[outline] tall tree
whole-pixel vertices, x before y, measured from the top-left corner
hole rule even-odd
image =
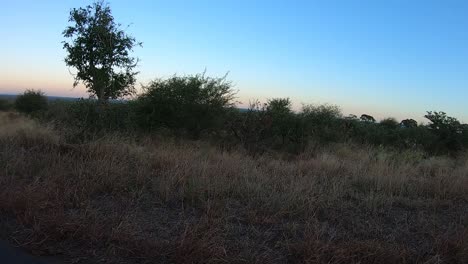
[[[130,56],[130,53],[135,46],[142,46],[135,39],[124,32],[121,28],[121,24],[117,24],[114,20],[109,5],[100,0],[83,8],[74,8],[70,11],[69,22],[72,24],[63,31],[63,35],[67,40],[63,42],[63,48],[68,52],[65,61],[66,65],[74,68],[78,71],[74,75],[74,87],[81,82],[85,85],[89,93],[98,97],[99,101],[103,101],[129,95],[135,92],[134,88],[136,72],[134,70],[137,65],[138,59]]]

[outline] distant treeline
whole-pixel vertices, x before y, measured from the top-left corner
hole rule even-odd
[[[300,153],[307,148],[338,142],[346,142],[387,147],[399,150],[412,149],[423,151],[431,155],[456,155],[465,151],[468,147],[468,125],[460,123],[456,118],[448,116],[444,112],[430,111],[424,117],[428,120],[428,124],[422,125],[411,119],[397,120],[393,118],[386,118],[378,122],[368,114],[344,116],[338,107],[333,105],[304,105],[299,112],[292,111],[291,101],[287,98],[273,98],[264,103],[252,102],[248,110],[240,110],[235,107],[235,93],[230,82],[223,78],[213,78],[200,74],[188,76],[175,76],[165,79],[157,79],[148,84],[140,95],[123,103],[83,99],[75,101],[47,100],[41,92],[30,90],[21,95],[11,104],[5,100],[0,100],[0,109],[7,110],[12,107],[19,111],[48,122],[52,122],[58,127],[69,128],[76,140],[83,138],[111,132],[140,134],[145,133],[161,133],[194,139],[208,139],[218,143],[224,148],[231,148],[240,145],[252,154],[257,154],[266,151],[285,151],[291,153]]]

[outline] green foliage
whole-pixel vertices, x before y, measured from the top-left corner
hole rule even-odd
[[[109,132],[130,133],[152,132],[164,129],[178,136],[186,136],[196,139],[203,135],[229,149],[238,145],[244,147],[248,153],[254,155],[271,150],[292,153],[300,153],[305,149],[331,143],[350,142],[386,147],[398,151],[413,150],[424,151],[429,154],[444,155],[455,155],[468,148],[468,126],[442,112],[429,112],[427,116],[431,122],[427,125],[414,126],[415,122],[399,122],[392,118],[387,118],[378,123],[364,122],[354,116],[342,117],[339,107],[327,105],[307,105],[297,114],[292,109],[288,98],[274,98],[263,104],[255,100],[246,112],[232,107],[232,91],[223,79],[208,78],[201,75],[185,77],[175,76],[165,80],[157,80],[151,83],[137,100],[129,101],[112,101],[103,105],[95,100],[80,100],[71,102],[61,101],[52,101],[46,111],[39,111],[42,118],[60,125],[59,127],[69,127],[72,135],[79,140]]]
[[[99,101],[82,99],[71,104],[69,109],[70,115],[80,122],[76,124],[83,129],[87,129],[93,131],[105,130],[106,131],[130,131],[134,129],[134,125],[132,119],[133,112],[132,111],[131,104],[124,101],[118,102],[107,103],[103,105],[99,105]]]
[[[228,125],[229,132],[232,132],[235,137],[248,152],[255,155],[256,154],[265,151],[267,145],[267,141],[271,138],[272,120],[271,116],[267,112],[267,104],[262,104],[257,100],[250,103],[247,111],[243,112],[238,111],[234,112],[229,116]]]
[[[430,121],[429,126],[429,127],[432,131],[445,132],[457,133],[459,132],[461,128],[461,124],[457,119],[453,117],[447,116],[445,112],[439,111],[441,112],[433,111],[428,111],[426,115],[424,117],[428,119]]]
[[[461,151],[464,147],[464,136],[466,133],[465,127],[454,117],[447,116],[445,112],[435,112],[429,111],[425,116],[430,122],[428,126],[429,131],[438,139],[432,143],[430,147],[433,152],[446,154]]]
[[[414,127],[402,128],[398,130],[400,137],[400,141],[398,146],[403,149],[407,148],[423,150],[427,151],[429,153],[434,154],[429,147],[436,139],[434,135],[424,126],[418,126]]]
[[[12,104],[9,100],[0,98],[0,111],[7,111],[11,109],[12,108]]]
[[[71,102],[53,101],[47,109],[47,101],[40,91],[28,91],[19,97],[15,105],[24,112],[40,112],[40,117],[47,121],[69,127],[73,137],[79,140],[109,132],[132,133],[168,131],[174,135],[198,139],[203,136],[217,142],[224,148],[230,148],[240,145],[253,155],[269,151],[280,151],[294,154],[326,144],[345,142],[376,146],[392,149],[396,152],[403,152],[410,149],[430,154],[443,155],[456,155],[468,148],[468,124],[462,124],[455,118],[447,116],[444,112],[428,112],[425,117],[431,122],[427,125],[418,125],[414,119],[405,119],[400,122],[393,118],[386,118],[377,123],[373,117],[365,114],[359,118],[354,115],[344,117],[337,106],[329,105],[304,105],[299,112],[293,112],[290,98],[273,98],[263,104],[258,101],[251,103],[247,111],[233,108],[234,94],[231,83],[224,78],[208,78],[203,74],[186,76],[175,76],[165,79],[157,79],[144,86],[144,91],[136,100],[126,101],[112,101],[105,103],[90,99]],[[19,106],[28,106],[27,111]]]
[[[418,126],[417,120],[416,122],[414,119],[405,119],[400,122],[400,125],[405,128],[414,128]]]
[[[177,133],[187,133],[194,138],[198,138],[202,132],[218,130],[222,128],[225,121],[227,110],[233,106],[234,94],[231,82],[226,81],[226,76],[221,78],[214,78],[208,77],[203,74],[186,76],[176,76],[166,79],[157,79],[153,81],[148,85],[144,87],[144,93],[137,98],[136,109],[140,126],[146,130],[150,130],[161,127],[166,127],[171,129]]]
[[[324,105],[303,105],[300,115],[309,122],[315,124],[316,127],[323,126],[328,126],[333,124],[343,116],[339,107],[334,105],[322,104]]]
[[[41,111],[45,111],[48,107],[48,103],[47,99],[44,95],[44,93],[39,90],[26,90],[25,92],[17,97],[14,104],[16,110],[23,113],[29,114],[33,114]]]
[[[286,141],[292,132],[294,121],[291,101],[287,98],[275,98],[275,99],[269,99],[266,107],[266,111],[267,115],[271,118],[271,127],[272,133],[281,137],[281,143],[282,145],[286,144]]]
[[[399,125],[398,121],[394,118],[393,118],[389,117],[391,118],[386,118],[380,121],[380,125],[387,129],[393,130],[398,128],[399,126]]]
[[[323,105],[303,105],[301,112],[299,114],[299,119],[301,120],[299,129],[305,132],[305,137],[312,137],[316,140],[323,142],[327,142],[336,141],[342,136],[341,132],[341,128],[342,122],[341,123],[342,115],[341,111],[338,106],[325,104]]]
[[[374,117],[370,115],[364,114],[362,114],[360,118],[361,121],[371,123],[375,123],[376,121]]]
[[[50,103],[48,110],[43,113],[40,117],[43,121],[55,123],[57,129],[64,129],[65,134],[70,137],[69,140],[74,141],[82,141],[93,137],[100,136],[110,133],[132,133],[138,130],[135,122],[133,102],[123,101],[113,101],[106,103],[100,103],[96,100],[92,99],[80,99],[76,101],[67,101],[57,100]]]
[[[129,56],[134,47],[141,44],[136,42],[134,38],[128,35],[120,28],[120,24],[116,24],[112,15],[110,7],[102,1],[98,1],[93,4],[89,5],[84,8],[72,9],[70,12],[69,22],[73,25],[68,26],[63,32],[63,36],[69,40],[63,42],[63,47],[67,53],[65,60],[67,66],[75,68],[77,71],[75,78],[74,87],[81,81],[87,88],[89,93],[96,96],[101,100],[106,100],[110,98],[116,98],[134,93],[135,75],[138,73],[133,71],[137,64],[137,59]]]

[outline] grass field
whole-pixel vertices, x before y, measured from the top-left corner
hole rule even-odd
[[[346,144],[338,144],[314,149],[297,156],[269,153],[253,158],[241,150],[223,151],[206,142],[178,141],[158,136],[148,136],[136,139],[119,135],[110,135],[78,144],[69,143],[63,131],[11,113],[0,113],[0,236],[36,254],[60,256],[75,263],[468,263],[468,158],[425,157],[421,153],[410,151],[397,153],[382,149]]]

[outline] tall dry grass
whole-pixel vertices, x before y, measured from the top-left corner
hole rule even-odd
[[[179,142],[157,137],[134,139],[112,135],[80,144],[70,144],[58,131],[12,113],[0,115],[0,221],[11,223],[7,231],[0,232],[16,243],[39,254],[61,254],[76,261],[175,263],[468,263],[468,158],[455,160],[439,157],[426,158],[417,152],[396,153],[380,149],[348,145],[335,145],[293,157],[285,158],[271,154],[251,158],[241,151],[224,152],[204,142]]]

